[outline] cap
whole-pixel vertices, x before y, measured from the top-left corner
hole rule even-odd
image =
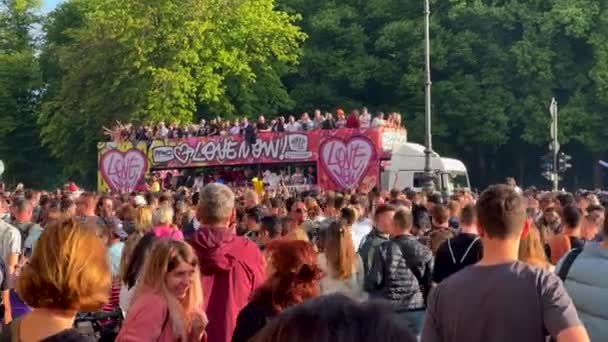
[[[134,204],[138,207],[142,207],[147,205],[147,203],[144,197],[140,195],[136,195],[134,198]]]
[[[125,239],[129,236],[123,228],[123,224],[116,218],[102,218],[101,221],[107,225],[111,227],[113,235],[121,239]]]
[[[79,190],[78,186],[74,183],[73,182],[69,184],[68,187],[67,186],[69,192],[77,192]]]

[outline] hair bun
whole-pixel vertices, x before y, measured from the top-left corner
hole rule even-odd
[[[305,264],[300,269],[296,276],[297,280],[300,282],[309,282],[314,280],[321,277],[320,276],[321,272],[319,268],[315,265],[311,265]]]

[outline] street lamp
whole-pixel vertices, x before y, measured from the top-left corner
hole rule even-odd
[[[432,146],[431,110],[431,89],[432,85],[431,78],[430,51],[430,0],[425,0],[424,6],[425,6],[424,12],[425,18],[425,71],[426,75],[425,88],[425,162],[424,170],[425,176],[424,188],[427,193],[432,193],[434,190],[434,175],[431,168]]]

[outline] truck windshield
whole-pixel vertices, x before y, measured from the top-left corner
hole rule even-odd
[[[469,189],[470,187],[468,177],[466,173],[451,173],[450,176],[451,181],[453,185],[454,189]]]
[[[451,195],[455,190],[462,189],[469,189],[468,177],[466,173],[456,173],[454,172],[450,173],[446,172],[442,172],[441,175],[443,185],[442,190]]]

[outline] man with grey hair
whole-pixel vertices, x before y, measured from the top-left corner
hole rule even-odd
[[[204,308],[211,324],[207,328],[208,341],[231,342],[238,314],[247,305],[253,291],[262,284],[264,277],[264,262],[263,257],[257,245],[252,241],[244,237],[237,236],[235,232],[236,219],[235,202],[235,195],[229,187],[218,183],[212,183],[204,187],[199,195],[199,203],[196,215],[202,226],[189,241],[198,256],[204,297]]]

